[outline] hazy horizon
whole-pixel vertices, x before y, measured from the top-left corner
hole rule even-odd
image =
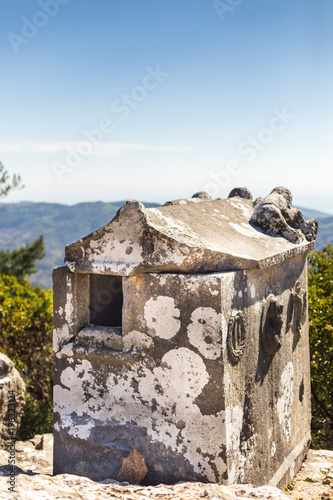
[[[67,206],[75,206],[80,204],[93,203],[105,203],[116,204],[125,203],[128,199],[105,200],[99,199],[88,201],[82,201],[75,203],[63,203],[48,201],[34,201],[23,199],[22,200],[13,202],[4,201],[0,201],[0,205],[6,205],[29,204],[40,204],[38,203],[45,204],[43,203],[50,204],[57,204]],[[333,216],[333,213],[320,210],[315,207],[296,205],[293,201],[293,206],[298,208],[316,212],[321,213],[324,215]],[[136,200],[144,203],[150,204],[163,205],[167,201],[171,201],[171,197],[170,199],[166,199],[162,201],[150,200],[149,199],[143,200]]]

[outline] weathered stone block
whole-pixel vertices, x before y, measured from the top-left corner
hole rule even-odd
[[[53,345],[54,353],[58,352],[60,348],[77,334],[89,321],[90,280],[88,275],[71,273],[67,267],[60,267],[53,270],[53,314],[54,318]]]
[[[148,468],[145,484],[170,483],[185,480],[209,482],[286,485],[298,469],[310,443],[310,383],[308,337],[306,253],[314,246],[306,241],[298,244],[260,232],[249,224],[254,202],[237,196],[224,200],[211,201],[201,197],[169,203],[158,209],[146,209],[140,204],[131,202],[104,228],[67,248],[67,259],[71,272],[63,268],[55,271],[55,380],[54,393],[55,415],[55,473],[74,472],[78,462],[85,462],[85,470],[92,479],[117,478],[123,460],[135,449],[143,456]]]

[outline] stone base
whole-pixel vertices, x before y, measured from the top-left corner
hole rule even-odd
[[[311,442],[311,433],[309,433],[292,451],[285,459],[272,478],[267,485],[271,486],[275,486],[281,489],[285,489],[287,485],[291,482],[300,469],[305,458],[310,448]]]

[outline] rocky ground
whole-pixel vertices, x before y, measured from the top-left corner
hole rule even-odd
[[[333,451],[319,451],[311,450],[300,471],[285,493],[276,488],[265,486],[257,488],[250,485],[242,485],[224,486],[213,484],[189,483],[180,483],[172,486],[162,485],[151,487],[134,486],[108,479],[101,482],[94,482],[85,477],[65,474],[52,477],[52,459],[53,441],[51,433],[43,436],[37,436],[28,442],[16,442],[16,463],[19,473],[15,479],[15,492],[8,491],[8,453],[0,450],[0,498],[4,500],[45,500],[49,499],[96,500],[112,499],[137,500],[149,499],[182,500],[188,499],[235,500],[239,499],[248,500],[314,500],[333,499]]]

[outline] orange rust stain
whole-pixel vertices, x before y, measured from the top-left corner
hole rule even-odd
[[[140,290],[145,284],[145,276],[142,272],[142,274],[135,275],[133,278],[135,279],[135,285],[136,289]]]

